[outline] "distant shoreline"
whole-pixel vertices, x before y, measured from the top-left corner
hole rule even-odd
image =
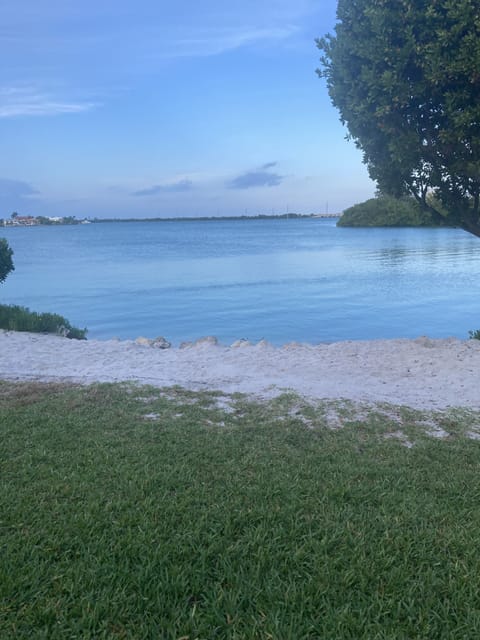
[[[341,214],[301,214],[292,213],[288,214],[266,215],[261,214],[252,216],[245,215],[239,216],[209,216],[187,217],[165,217],[143,218],[92,218],[90,222],[95,223],[130,222],[185,222],[208,221],[232,221],[241,220],[239,221],[282,219],[337,219],[341,217]]]
[[[73,226],[90,224],[136,222],[186,222],[209,221],[242,221],[263,220],[286,219],[339,219],[342,214],[305,214],[289,213],[287,214],[276,214],[269,215],[263,214],[248,216],[249,215],[235,216],[209,216],[187,217],[165,217],[131,218],[89,218],[77,219],[71,216],[62,220],[53,221],[42,216],[34,217],[35,216],[21,217],[17,221],[13,222],[9,220],[0,219],[0,227],[7,228],[19,228],[45,226]]]

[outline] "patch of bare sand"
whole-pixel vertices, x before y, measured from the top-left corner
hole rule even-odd
[[[362,402],[384,402],[424,409],[443,409],[450,406],[480,408],[480,393],[478,389],[478,373],[480,369],[480,341],[470,340],[421,338],[366,341],[352,341],[314,345],[292,343],[283,347],[274,347],[265,342],[232,347],[216,344],[214,340],[203,340],[183,348],[158,349],[133,341],[76,341],[55,336],[1,331],[0,336],[0,379],[13,380],[75,381],[80,383],[126,381],[134,381],[161,387],[177,385],[193,390],[220,390],[226,393],[242,392],[269,399],[289,389],[310,399],[330,399],[341,398]]]

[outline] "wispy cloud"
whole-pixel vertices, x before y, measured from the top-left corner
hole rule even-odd
[[[238,49],[255,45],[262,45],[287,39],[298,31],[294,25],[281,27],[259,28],[234,28],[212,29],[201,31],[192,32],[189,37],[177,37],[163,39],[165,46],[156,49],[154,55],[160,57],[190,57],[213,56]]]
[[[187,179],[183,179],[176,182],[164,184],[156,185],[143,189],[139,190],[133,192],[132,195],[137,196],[150,196],[157,195],[163,193],[174,193],[190,191],[193,187],[192,181]]]
[[[176,58],[217,56],[238,49],[274,46],[295,39],[303,30],[302,23],[305,13],[301,0],[292,4],[289,0],[245,0],[237,6],[224,7],[222,2],[215,0],[192,4],[187,10],[182,6],[167,6],[154,0],[126,0],[120,5],[109,0],[60,3],[56,0],[44,0],[40,3],[29,0],[22,0],[21,6],[11,0],[7,0],[7,8],[2,10],[0,53],[5,67],[11,78],[41,77],[46,71],[50,76],[67,80],[81,77],[84,84],[108,71],[115,79],[133,71],[144,73],[158,68],[159,63]],[[79,106],[65,101],[53,100],[53,108]]]
[[[34,196],[40,193],[30,183],[22,181],[3,178],[0,178],[0,198],[22,198]]]
[[[281,184],[284,178],[284,176],[269,170],[278,164],[275,162],[269,162],[255,170],[244,173],[231,180],[227,185],[228,188],[233,189],[246,189],[258,187],[273,187]]]
[[[0,118],[11,118],[21,116],[51,116],[63,114],[76,114],[91,110],[97,105],[93,102],[69,101],[57,98],[37,90],[31,87],[5,87],[0,89]]]

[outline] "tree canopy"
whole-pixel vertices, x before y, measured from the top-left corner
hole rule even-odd
[[[13,250],[9,246],[6,239],[0,237],[0,283],[4,282],[4,281],[9,273],[14,270],[14,267],[12,258],[13,254]]]
[[[423,227],[438,226],[438,224],[427,211],[423,210],[412,196],[397,198],[390,196],[380,195],[364,202],[351,206],[345,210],[337,223],[341,227]],[[444,225],[446,219],[442,218]]]
[[[316,41],[323,54],[319,74],[325,78],[330,96],[349,132],[349,136],[361,150],[370,175],[382,193],[398,196],[411,193],[424,209],[439,220],[446,215],[449,224],[459,226],[480,237],[480,3],[475,0],[338,0],[336,32]]]

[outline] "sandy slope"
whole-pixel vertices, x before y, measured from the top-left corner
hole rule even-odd
[[[228,392],[245,392],[269,398],[288,388],[311,398],[345,398],[355,400],[384,401],[427,409],[454,406],[480,407],[480,340],[461,341],[453,338],[437,340],[427,338],[348,342],[315,345],[286,345],[278,349],[265,343],[234,347],[214,345],[204,341],[182,349],[160,349],[130,341],[79,341],[44,335],[0,331],[0,379],[68,380],[81,382],[134,380],[159,386],[180,385],[192,389],[216,389]]]

